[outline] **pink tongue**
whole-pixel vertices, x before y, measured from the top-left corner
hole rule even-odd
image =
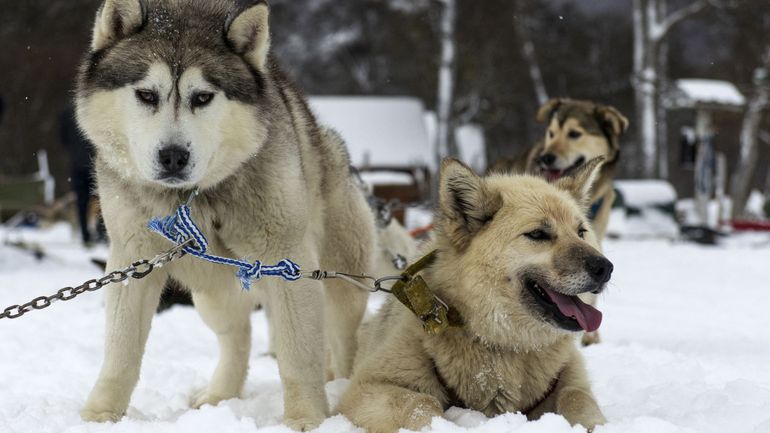
[[[594,307],[583,302],[576,296],[568,296],[548,290],[546,292],[559,309],[561,313],[568,317],[575,317],[581,328],[588,332],[593,332],[599,328],[602,320],[602,313]]]
[[[548,181],[553,181],[557,180],[562,176],[563,172],[560,170],[549,170],[545,173]]]

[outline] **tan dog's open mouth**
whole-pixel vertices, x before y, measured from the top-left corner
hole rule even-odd
[[[577,296],[564,294],[548,288],[543,284],[529,279],[524,283],[527,289],[532,295],[537,304],[545,315],[561,328],[572,331],[584,331],[591,332],[595,331],[600,327],[602,319],[602,312],[590,305],[585,303]]]

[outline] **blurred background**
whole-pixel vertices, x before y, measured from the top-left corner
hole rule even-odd
[[[704,112],[709,122],[707,143],[713,152],[706,175],[713,180],[710,196],[724,191],[724,200],[739,204],[725,207],[725,217],[758,218],[770,183],[767,167],[770,126],[764,114],[770,85],[766,70],[770,64],[770,2],[762,0],[484,0],[360,0],[348,2],[321,0],[272,0],[272,47],[283,65],[313,99],[313,105],[321,120],[341,129],[351,145],[355,163],[360,166],[408,168],[407,172],[430,176],[439,157],[455,154],[482,171],[498,158],[516,156],[543,136],[544,128],[534,120],[538,107],[550,97],[567,97],[593,100],[617,107],[632,123],[623,139],[619,178],[664,179],[678,198],[694,196],[694,153],[685,148],[707,140],[695,132],[697,113]],[[3,49],[0,64],[0,187],[11,185],[19,196],[19,182],[33,175],[46,178],[45,185],[26,193],[51,204],[72,190],[78,160],[89,157],[66,151],[75,140],[66,108],[71,98],[75,70],[89,41],[92,21],[100,0],[0,0],[0,39]],[[371,141],[345,129],[355,112],[383,132]],[[1,207],[7,219],[21,205],[6,197]],[[747,216],[744,205],[752,190],[756,191]],[[399,153],[387,144],[410,143]],[[401,194],[404,200],[420,199],[424,194]],[[381,183],[399,183],[388,176]]]

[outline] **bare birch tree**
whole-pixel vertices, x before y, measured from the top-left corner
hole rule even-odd
[[[633,80],[635,92],[637,123],[639,130],[639,139],[642,152],[642,174],[647,177],[655,177],[658,158],[658,129],[656,122],[659,107],[661,68],[659,55],[663,41],[673,27],[680,22],[703,10],[710,4],[708,0],[698,0],[667,14],[664,3],[668,0],[633,0],[634,49],[633,62],[634,71]]]
[[[754,72],[754,88],[749,100],[743,117],[740,138],[740,154],[731,180],[732,218],[739,218],[743,216],[756,169],[758,157],[758,147],[760,128],[764,112],[770,101],[770,78],[767,74],[770,70],[770,45],[769,43],[762,58],[762,63]]]
[[[535,53],[534,44],[531,37],[531,20],[524,8],[524,2],[516,2],[516,13],[518,17],[515,24],[516,28],[516,35],[520,41],[522,56],[527,64],[530,78],[532,82],[533,88],[539,106],[541,106],[549,100],[548,95],[540,66]]]
[[[446,156],[458,156],[459,154],[453,135],[452,119],[451,119],[454,96],[455,76],[455,57],[456,53],[455,38],[456,0],[438,0],[442,8],[440,23],[440,36],[441,50],[438,81],[437,118],[436,140],[435,144],[436,154],[439,160]]]

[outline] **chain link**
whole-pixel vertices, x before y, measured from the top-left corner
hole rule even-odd
[[[194,240],[190,239],[160,254],[149,260],[144,259],[133,263],[125,268],[113,271],[98,279],[91,279],[75,287],[65,287],[58,290],[55,294],[48,296],[39,296],[24,304],[18,305],[11,305],[0,312],[0,319],[13,319],[18,318],[33,310],[39,310],[49,307],[57,301],[68,301],[86,292],[91,292],[99,290],[108,284],[124,282],[130,278],[135,279],[141,279],[149,275],[154,269],[159,268],[185,255],[184,248]]]

